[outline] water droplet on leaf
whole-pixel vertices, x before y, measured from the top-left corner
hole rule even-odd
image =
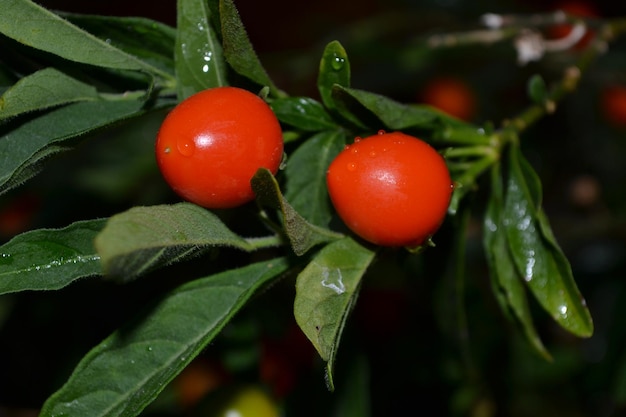
[[[331,61],[331,65],[333,69],[337,71],[341,70],[344,66],[345,62],[345,58],[342,57],[336,54],[335,53],[333,60]]]

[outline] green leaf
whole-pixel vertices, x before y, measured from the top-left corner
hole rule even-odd
[[[57,15],[29,0],[7,0],[3,2],[3,10],[0,14],[0,32],[8,37],[33,48],[48,52],[71,61],[107,68],[125,70],[140,70],[167,78],[171,78],[168,74],[107,43]]]
[[[45,402],[39,417],[68,416],[88,416],[92,417],[137,416],[187,364],[207,346],[259,288],[284,273],[289,265],[285,260],[279,258],[228,271],[187,283],[175,290],[151,309],[138,321],[115,332],[92,350],[81,360],[66,383]]]
[[[251,182],[252,188],[256,195],[257,202],[261,205],[270,207],[281,211],[286,234],[296,255],[302,255],[315,246],[319,244],[335,240],[344,236],[324,228],[316,226],[306,221],[285,199],[282,195],[278,184],[275,178],[269,170],[262,168],[257,171]]]
[[[79,101],[92,101],[98,99],[98,94],[95,88],[79,81],[53,68],[46,68],[23,78],[0,97],[0,120],[6,119],[24,113]]]
[[[530,78],[527,88],[529,96],[535,104],[542,104],[546,101],[548,97],[548,93],[546,85],[544,79],[539,75],[535,75]]]
[[[382,95],[374,93],[342,86],[336,86],[334,90],[334,95],[335,99],[342,102],[342,108],[350,109],[350,101],[354,101],[377,117],[387,129],[400,130],[417,127],[426,128],[432,128],[434,123],[439,120],[435,112],[420,106],[410,105],[401,103]],[[359,116],[357,110],[351,109],[355,116]]]
[[[302,97],[285,97],[270,101],[271,107],[280,121],[297,129],[305,131],[317,131],[336,128],[338,126],[326,111],[322,104],[312,98]]]
[[[296,295],[294,303],[294,314],[298,324],[317,350],[321,357],[327,364],[329,389],[333,390],[333,372],[335,359],[343,329],[350,313],[355,304],[363,275],[374,258],[375,253],[359,244],[350,238],[346,237],[326,245],[311,261],[297,277],[296,288]]]
[[[101,274],[100,256],[96,253],[93,243],[95,235],[104,227],[105,219],[99,220],[79,221],[61,229],[43,229],[31,231],[18,235],[0,247],[0,294],[29,290],[54,290],[62,288],[78,279]]]
[[[325,48],[320,62],[319,71],[317,82],[317,86],[323,103],[325,107],[331,110],[336,110],[336,105],[333,96],[333,87],[337,85],[349,88],[351,75],[350,68],[350,63],[346,52],[342,45],[337,41],[331,41]]]
[[[227,61],[234,71],[261,86],[265,86],[269,87],[271,95],[278,97],[284,95],[274,84],[267,73],[259,59],[249,39],[246,31],[242,23],[238,12],[232,0],[219,0],[219,10],[221,22],[221,29],[224,52]]]
[[[223,55],[222,47],[214,27],[211,23],[213,13],[218,12],[209,8],[206,0],[178,0],[177,13],[177,34],[175,52],[176,73],[178,81],[178,99],[182,100],[202,90],[209,88],[228,85],[226,77],[227,70]]]
[[[565,329],[581,337],[590,337],[593,332],[593,323],[590,314],[574,280],[569,263],[555,241],[544,214],[537,200],[537,185],[536,174],[525,160],[516,146],[512,146],[509,155],[509,173],[504,204],[503,221],[513,258],[518,271],[543,308]]]
[[[24,122],[0,137],[0,194],[21,184],[41,171],[43,162],[55,154],[72,149],[78,141],[79,137],[103,127],[123,120],[141,114],[144,102],[139,100],[130,100],[126,101],[92,101],[74,103],[51,111],[31,120]]]
[[[294,209],[310,222],[321,227],[328,227],[334,212],[329,200],[326,182],[326,172],[331,162],[344,147],[346,143],[346,134],[341,130],[319,132],[304,142],[288,158],[285,170],[286,184],[285,198],[289,201]]]
[[[170,26],[150,19],[139,17],[123,17],[90,15],[65,13],[61,16],[109,44],[137,58],[151,66],[158,68],[174,76],[174,50],[177,31]]]
[[[494,294],[504,314],[512,313],[515,321],[521,328],[527,340],[537,353],[546,359],[551,361],[551,356],[545,347],[535,328],[527,298],[526,288],[509,250],[507,236],[502,223],[502,212],[504,199],[502,183],[499,168],[494,168],[492,175],[492,188],[488,203],[483,226],[483,242],[492,285]]]
[[[95,245],[102,259],[105,273],[125,281],[143,274],[148,271],[183,260],[217,246],[226,246],[248,251],[254,250],[254,246],[245,239],[230,231],[215,214],[194,204],[186,203],[180,203],[173,205],[164,205],[132,208],[127,211],[111,217],[104,229],[96,238]]]

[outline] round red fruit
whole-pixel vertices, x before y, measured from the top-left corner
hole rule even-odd
[[[156,152],[158,166],[165,180],[177,194],[186,200],[211,209],[238,207],[254,199],[254,194],[250,184],[251,179],[259,168],[266,168],[275,174],[279,168],[283,153],[283,143],[281,127],[274,113],[265,101],[258,96],[244,89],[228,86],[208,89],[191,96],[181,102],[166,116],[157,135]]]
[[[362,139],[348,146],[333,160],[327,172],[327,185],[331,200],[339,216],[354,233],[372,243],[384,246],[400,246],[415,247],[423,244],[439,229],[446,215],[453,188],[453,184],[444,159],[436,150],[424,141],[400,132],[381,133]]]

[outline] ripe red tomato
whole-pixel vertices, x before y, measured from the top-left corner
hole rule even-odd
[[[450,115],[463,120],[471,120],[476,111],[476,94],[468,85],[465,81],[452,77],[445,77],[443,76],[429,80],[417,99],[424,103],[433,106]]]
[[[369,242],[384,246],[419,246],[438,230],[445,217],[450,200],[453,186],[445,161],[439,153],[424,141],[400,132],[381,133],[362,139],[348,146],[333,160],[327,172],[327,185],[331,200],[339,216],[352,231]]]
[[[554,7],[555,10],[560,10],[573,16],[584,17],[595,17],[599,16],[599,12],[596,9],[595,5],[591,2],[583,0],[565,0],[557,3]],[[548,37],[552,39],[558,39],[567,37],[572,32],[572,24],[567,23],[552,26],[548,30]],[[586,32],[583,36],[574,46],[574,48],[579,50],[585,48],[594,36],[594,33],[588,27]]]
[[[184,100],[167,115],[157,135],[156,148],[156,159],[162,175],[175,192],[185,199],[207,208],[232,208],[250,201],[255,197],[249,182],[259,168],[266,168],[275,174],[280,166],[283,152],[282,128],[271,108],[258,96],[246,90],[234,87],[218,87],[202,91]]]

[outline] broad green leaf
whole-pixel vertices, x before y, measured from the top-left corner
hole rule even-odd
[[[494,169],[492,173],[492,187],[485,215],[483,229],[483,242],[487,263],[489,267],[491,281],[494,294],[504,314],[512,313],[514,319],[521,328],[527,340],[537,353],[546,359],[551,361],[551,356],[543,344],[534,325],[527,298],[526,288],[511,256],[507,240],[507,236],[502,224],[502,212],[504,199],[502,183],[499,169]]]
[[[297,129],[305,131],[317,131],[336,128],[337,125],[324,108],[321,103],[311,98],[303,97],[285,97],[270,101],[271,107],[280,121]]]
[[[65,14],[61,16],[109,44],[133,56],[150,65],[158,68],[174,76],[174,49],[177,30],[168,25],[151,19],[139,17],[127,17],[69,14]]]
[[[18,235],[0,247],[0,294],[29,290],[54,290],[62,288],[78,279],[101,274],[100,256],[96,252],[93,243],[94,236],[104,227],[105,219],[99,220],[79,221],[61,229],[41,229],[28,232]]]
[[[61,57],[71,61],[107,68],[125,70],[140,70],[166,78],[171,77],[162,71],[111,45],[46,9],[29,0],[4,0],[2,6],[2,13],[0,13],[0,33],[23,44]]]
[[[310,222],[321,227],[328,227],[333,214],[333,210],[329,200],[326,182],[326,172],[330,163],[344,147],[346,142],[345,132],[339,130],[320,132],[303,142],[288,158],[285,170],[286,184],[285,198],[289,201],[294,209]]]
[[[302,255],[315,246],[319,244],[335,240],[342,237],[342,235],[312,224],[306,221],[285,199],[282,195],[278,184],[275,178],[268,169],[260,168],[250,182],[256,195],[257,202],[262,205],[270,207],[281,211],[283,219],[283,224],[285,232],[293,250],[296,255]]]
[[[336,110],[336,105],[333,96],[333,87],[337,85],[345,87],[349,87],[351,78],[350,63],[346,52],[342,45],[337,41],[331,41],[325,48],[320,62],[319,71],[317,82],[317,86],[323,103],[325,107],[331,110]]]
[[[226,77],[227,70],[223,55],[222,47],[215,29],[211,23],[213,13],[218,12],[209,8],[206,0],[178,0],[177,13],[177,34],[175,52],[175,63],[178,82],[178,99],[182,100],[202,90],[209,88],[228,85]]]
[[[409,128],[422,127],[426,127],[431,128],[435,122],[439,120],[436,113],[422,107],[411,105],[401,103],[382,95],[357,89],[349,88],[345,86],[336,86],[333,91],[335,100],[343,103],[342,106],[361,118],[364,118],[358,113],[360,109],[350,105],[351,101],[359,104],[358,105],[367,110],[374,116],[383,123],[384,127],[395,130],[401,130]]]
[[[548,226],[540,207],[535,205],[534,197],[527,178],[531,175],[530,166],[523,161],[523,157],[516,146],[512,146],[509,155],[509,173],[504,204],[503,222],[512,255],[519,273],[541,305],[563,328],[580,337],[589,337],[593,332],[593,324],[590,314],[574,280],[569,264],[551,236],[546,236],[544,230]]]
[[[221,32],[224,51],[224,55],[231,68],[237,73],[263,87],[269,87],[271,95],[276,97],[285,96],[273,83],[259,59],[249,39],[233,0],[219,0],[219,13],[221,21]]]
[[[98,99],[98,93],[94,87],[79,81],[53,68],[46,68],[23,78],[0,97],[0,120],[6,119],[24,113],[79,101],[92,101]]]
[[[0,194],[21,184],[41,171],[43,162],[55,154],[72,149],[81,137],[100,128],[123,120],[141,114],[144,102],[139,100],[120,101],[91,101],[74,103],[51,111],[31,120],[24,122],[0,137]]]
[[[253,245],[227,228],[217,216],[209,211],[191,203],[179,203],[174,205],[163,205],[144,207],[134,207],[125,212],[112,216],[103,230],[96,238],[95,243],[97,250],[101,257],[105,273],[124,280],[128,280],[151,270],[186,259],[216,246],[226,246],[248,251],[255,250]]]
[[[374,258],[375,253],[347,237],[330,243],[321,249],[298,276],[296,284],[296,295],[294,303],[294,314],[298,324],[317,350],[323,360],[327,362],[327,372],[329,389],[333,389],[333,374],[334,364],[343,329],[350,313],[355,304],[363,275]]]
[[[224,272],[184,284],[159,302],[137,321],[115,332],[88,353],[79,363],[66,383],[45,402],[39,417],[68,416],[111,417],[122,416],[126,417],[137,416],[185,366],[207,346],[259,288],[284,273],[289,265],[285,260],[279,258]]]

